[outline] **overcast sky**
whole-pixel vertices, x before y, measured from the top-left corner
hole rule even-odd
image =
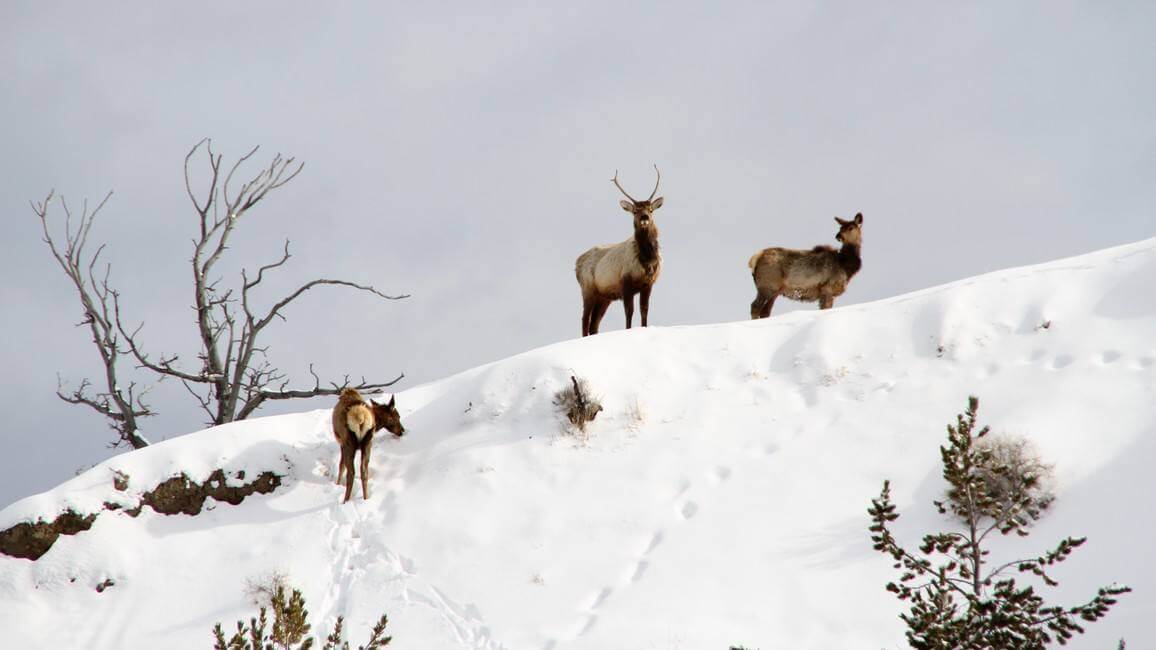
[[[1150,2],[826,3],[444,3],[72,3],[8,0],[0,5],[0,118],[4,119],[0,193],[5,223],[0,271],[3,451],[0,457],[0,505],[49,488],[117,452],[105,447],[114,437],[100,417],[55,398],[57,374],[74,383],[102,372],[71,286],[49,256],[28,203],[54,189],[74,203],[116,191],[91,235],[104,243],[129,321],[146,321],[142,340],[154,352],[195,353],[188,262],[196,221],[181,182],[185,152],[205,136],[230,160],[259,144],[261,163],[278,151],[307,162],[303,173],[244,217],[223,270],[226,282],[277,257],[287,237],[295,255],[258,297],[271,302],[311,277],[339,277],[414,296],[388,303],[360,293],[321,288],[297,301],[267,333],[271,360],[304,383],[310,361],[324,374],[386,378],[405,371],[404,388],[579,334],[581,305],[572,263],[585,248],[628,238],[632,224],[610,179],[616,168],[631,193],[648,194],[659,164],[665,205],[656,214],[665,267],[652,299],[651,324],[657,327],[744,319],[754,293],[746,261],[759,247],[834,244],[834,217],[864,212],[864,268],[835,306],[874,300],[1000,268],[1045,261],[1156,235],[1156,4]],[[177,383],[157,388],[145,433],[156,441],[200,429],[203,421]],[[328,407],[329,399],[274,405],[263,414]],[[620,303],[604,320],[603,330],[624,326]],[[815,307],[778,301],[774,313]]]

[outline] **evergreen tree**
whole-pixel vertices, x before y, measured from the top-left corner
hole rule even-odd
[[[219,622],[213,627],[214,650],[312,650],[315,640],[308,636],[311,626],[308,622],[308,612],[305,607],[305,601],[300,591],[294,588],[287,598],[285,586],[278,584],[273,592],[270,605],[274,618],[271,633],[267,635],[267,607],[261,606],[257,617],[251,618],[248,626],[242,621],[237,621],[235,633],[227,640]],[[374,627],[367,645],[359,646],[359,650],[377,650],[389,644],[392,638],[384,635],[388,620],[387,616],[383,614]],[[343,618],[339,616],[336,621],[334,630],[327,638],[322,650],[349,650],[350,646],[343,638]]]
[[[1089,602],[1071,607],[1047,605],[1032,585],[1019,586],[1012,572],[1031,575],[1048,587],[1058,584],[1047,572],[1085,542],[1085,538],[1066,538],[1044,555],[993,565],[988,561],[990,536],[996,532],[1005,535],[1027,536],[1029,525],[1039,517],[1048,500],[1038,499],[1039,474],[1004,460],[981,440],[990,433],[988,427],[976,430],[978,399],[972,396],[967,409],[948,430],[948,445],[940,447],[944,477],[949,485],[945,501],[933,501],[940,514],[952,513],[963,530],[926,534],[917,552],[911,552],[899,545],[887,526],[899,517],[891,501],[889,481],[885,481],[880,497],[872,500],[870,530],[875,549],[890,556],[901,573],[898,582],[889,582],[885,588],[912,606],[901,618],[907,625],[907,639],[912,648],[943,650],[959,648],[1033,650],[1047,647],[1053,640],[1063,645],[1076,633],[1083,633],[1082,623],[1097,621],[1117,602],[1115,597],[1131,590],[1119,584],[1101,588]]]

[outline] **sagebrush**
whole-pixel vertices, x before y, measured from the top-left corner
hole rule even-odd
[[[584,433],[587,423],[594,420],[603,409],[600,398],[592,392],[587,381],[572,375],[570,385],[557,392],[554,399],[554,403],[578,433]]]

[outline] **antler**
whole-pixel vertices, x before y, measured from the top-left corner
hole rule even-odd
[[[637,203],[637,201],[626,192],[618,182],[618,170],[616,170],[614,177],[612,181],[623,194],[633,203]]]
[[[655,163],[654,166],[657,175],[655,187],[647,201],[653,200],[657,192],[661,178],[661,174]]]

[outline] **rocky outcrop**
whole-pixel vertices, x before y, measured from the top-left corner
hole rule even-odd
[[[207,498],[236,505],[252,494],[269,494],[281,485],[281,476],[269,471],[259,474],[252,481],[244,482],[245,472],[240,470],[235,476],[239,484],[231,486],[223,470],[216,470],[202,483],[195,482],[183,473],[167,480],[141,495],[139,503],[134,508],[125,508],[124,504],[104,502],[104,510],[111,511],[122,510],[135,518],[146,505],[160,514],[171,515],[179,514],[196,515],[202,511]],[[69,509],[50,521],[22,522],[0,532],[0,553],[14,557],[36,560],[45,554],[61,535],[74,535],[91,528],[99,513],[82,514]],[[114,487],[119,491],[125,491],[128,477],[118,473],[114,479]]]

